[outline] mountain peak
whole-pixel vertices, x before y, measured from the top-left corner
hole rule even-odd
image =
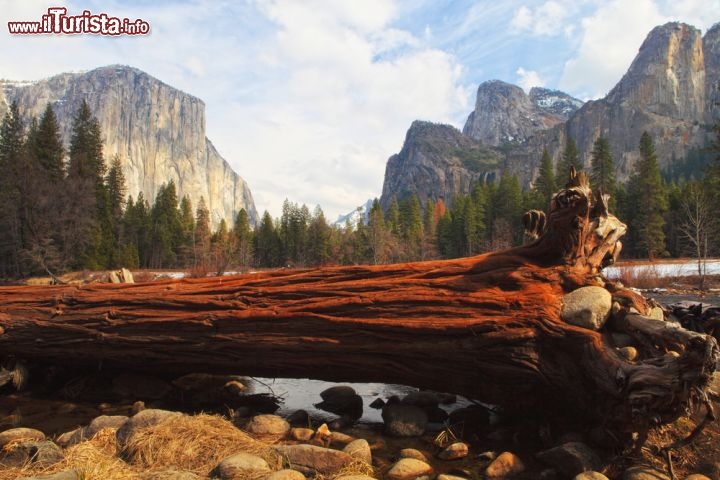
[[[701,30],[687,24],[676,22],[670,22],[653,29],[646,38],[627,72],[606,98],[610,102],[621,102],[641,105],[650,113],[677,118],[703,118],[705,107],[705,70]]]
[[[57,115],[64,144],[69,145],[72,120],[82,101],[86,102],[101,125],[104,154],[107,164],[116,154],[120,160],[127,185],[127,193],[136,199],[140,191],[150,202],[154,199],[161,185],[173,180],[180,198],[186,194],[195,206],[204,198],[215,226],[223,219],[231,226],[236,213],[242,208],[246,209],[252,222],[256,222],[257,214],[250,190],[245,182],[220,155],[206,136],[205,105],[200,99],[174,88],[139,69],[124,65],[110,65],[79,73],[59,74],[44,80],[25,84],[4,83],[0,95],[4,95],[5,102],[0,101],[0,114],[4,114],[8,104],[15,100],[27,122],[32,116],[39,118],[49,102]]]
[[[582,105],[581,101],[559,91],[535,87],[527,94],[518,86],[498,80],[491,80],[482,83],[478,88],[475,109],[470,115],[463,129],[463,133],[490,145],[499,146],[510,143],[521,143],[533,136],[535,132],[548,129],[564,121]]]

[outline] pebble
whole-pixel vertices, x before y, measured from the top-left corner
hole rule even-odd
[[[274,472],[263,480],[306,480],[305,475],[300,472],[296,470],[288,469],[284,469],[279,471]]]
[[[270,471],[269,465],[264,459],[252,454],[244,452],[239,452],[220,461],[216,467],[210,472],[210,476],[215,476],[225,480],[233,480],[247,474],[249,472],[266,471]]]
[[[290,431],[290,425],[286,420],[279,416],[270,414],[263,414],[261,415],[257,415],[252,418],[246,427],[246,430],[251,434],[264,441],[277,441],[287,436]]]
[[[419,477],[432,473],[433,469],[429,464],[419,460],[411,458],[402,458],[391,466],[385,477],[388,480],[414,480]]]
[[[0,449],[1,449],[11,442],[18,441],[43,441],[46,437],[42,431],[36,429],[19,427],[21,428],[14,428],[0,432]]]
[[[449,445],[437,455],[439,459],[446,460],[451,460],[460,459],[465,457],[469,454],[469,449],[468,445],[462,442],[456,442]]]
[[[486,468],[485,475],[492,478],[505,477],[509,477],[521,473],[526,469],[523,463],[518,456],[510,452],[503,452]]]
[[[307,442],[314,437],[315,433],[312,429],[306,428],[295,427],[290,430],[290,437],[295,440],[303,442]]]
[[[341,451],[312,445],[302,444],[296,445],[281,445],[274,447],[282,456],[288,460],[290,467],[301,470],[307,469],[316,471],[324,475],[329,475],[339,470],[353,462],[354,458],[346,453]]]
[[[572,480],[610,480],[604,474],[594,471],[587,471],[577,474]]]
[[[372,454],[370,446],[366,439],[356,439],[345,446],[342,451],[346,453],[352,457],[365,463],[372,466]]]
[[[427,457],[420,451],[416,449],[412,448],[405,448],[399,451],[399,458],[410,458],[418,460],[427,463],[428,461]]]

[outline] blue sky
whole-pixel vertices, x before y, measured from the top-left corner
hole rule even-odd
[[[69,1],[62,4],[72,16],[87,11],[144,20],[152,26],[149,36],[107,37],[92,35],[11,36],[6,32],[6,21],[37,20],[56,2],[0,0],[0,78],[30,80],[117,63],[135,66],[169,84],[200,98],[206,103],[207,137],[251,187],[257,208],[278,216],[283,199],[322,208],[331,220],[380,194],[387,157],[400,150],[407,128],[414,119],[448,123],[460,128],[473,107],[478,84],[496,78],[528,88],[537,86],[560,89],[585,100],[602,97],[621,79],[651,28],[669,21],[684,21],[704,31],[720,19],[720,0],[543,0],[539,1],[367,0],[127,1]]]

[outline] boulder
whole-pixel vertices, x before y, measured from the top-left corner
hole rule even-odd
[[[419,477],[433,473],[433,468],[428,464],[422,461],[411,458],[402,458],[390,467],[384,478],[388,480],[414,480]]]
[[[621,357],[628,361],[633,361],[637,360],[639,354],[637,348],[630,346],[618,348],[618,352]]]
[[[410,458],[422,461],[423,462],[428,463],[427,457],[420,451],[416,449],[412,448],[405,448],[399,451],[399,458]]]
[[[421,408],[417,406],[393,403],[394,404],[387,403],[382,411],[382,416],[385,426],[386,433],[393,436],[400,437],[410,437],[422,435],[425,431],[428,421],[427,413]]]
[[[261,457],[245,452],[239,452],[220,461],[216,467],[210,472],[210,477],[218,477],[223,480],[242,480],[253,474],[265,471],[270,472],[269,464]]]
[[[352,387],[346,386],[335,386],[322,391],[320,395],[323,401],[314,405],[316,408],[333,413],[350,420],[355,421],[361,417],[363,412],[363,399],[355,391]]]
[[[295,427],[290,429],[290,437],[297,441],[303,442],[307,442],[311,440],[315,434],[314,430],[307,428]]]
[[[467,444],[462,442],[454,442],[437,454],[438,458],[445,460],[452,460],[459,459],[463,458],[467,456],[469,452],[469,448]]]
[[[306,480],[305,475],[300,472],[296,470],[288,469],[284,469],[272,473],[268,476],[263,479],[266,480]]]
[[[485,475],[490,478],[498,478],[511,477],[525,471],[525,466],[518,456],[510,452],[503,452],[495,458],[485,470]]]
[[[129,417],[121,415],[112,416],[102,415],[92,420],[88,426],[78,428],[72,431],[64,433],[57,438],[56,442],[61,446],[65,448],[72,445],[79,443],[84,440],[93,438],[98,432],[106,428],[118,429],[127,421]]]
[[[635,466],[629,468],[624,471],[623,475],[622,480],[670,480],[670,477],[663,473],[650,467],[644,466]]]
[[[323,475],[329,475],[339,470],[353,462],[354,458],[345,452],[313,445],[300,444],[298,445],[281,445],[275,447],[277,451],[287,459],[291,468],[302,471],[317,472]]]
[[[352,457],[365,463],[372,466],[372,454],[370,446],[366,439],[356,439],[345,446],[342,451],[346,453]]]
[[[183,415],[179,412],[157,409],[146,409],[140,411],[136,414],[124,422],[118,429],[116,433],[116,437],[118,445],[121,449],[125,447],[128,441],[135,432],[142,429],[162,423],[172,418]]]
[[[61,448],[53,442],[48,440],[42,440],[40,441],[21,441],[7,445],[0,453],[0,465],[7,467],[20,467],[29,464],[39,467],[49,467],[63,460],[64,454]]]
[[[43,441],[46,437],[43,432],[36,429],[20,427],[6,430],[0,433],[0,449],[1,449],[11,442],[24,441]]]
[[[599,470],[602,466],[601,459],[592,449],[582,442],[568,442],[561,445],[541,452],[536,455],[540,461],[554,468],[565,476],[572,477],[584,471]]]
[[[572,480],[609,480],[608,477],[601,473],[594,471],[587,471],[577,474]]]
[[[287,436],[290,430],[290,425],[286,420],[279,416],[270,414],[255,415],[246,426],[246,430],[254,436],[264,441],[277,441]]]
[[[585,286],[577,289],[567,294],[563,298],[563,305],[561,313],[561,318],[567,323],[594,330],[599,330],[604,324],[610,313],[612,305],[612,295],[606,289],[596,286]]]

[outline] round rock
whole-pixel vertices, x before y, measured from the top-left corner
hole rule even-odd
[[[610,480],[605,475],[599,472],[593,471],[587,471],[577,474],[572,480]]]
[[[372,466],[372,454],[370,446],[366,439],[356,439],[345,446],[342,451],[346,453],[352,457],[365,463]]]
[[[652,468],[644,466],[637,466],[626,469],[623,475],[622,480],[671,480],[668,476],[661,472]]]
[[[392,465],[392,466],[384,478],[391,480],[414,480],[418,477],[432,473],[433,469],[430,465],[422,461],[410,458],[404,458]]]
[[[518,456],[510,452],[503,452],[495,458],[485,470],[485,476],[492,478],[498,478],[509,477],[521,473],[525,470],[525,466]]]
[[[130,437],[138,430],[159,424],[172,418],[183,415],[179,412],[157,409],[146,409],[140,411],[123,423],[118,429],[116,433],[116,437],[119,447],[124,448]]]
[[[245,452],[240,452],[220,461],[216,467],[210,473],[211,476],[219,477],[223,480],[232,480],[244,478],[251,472],[255,473],[265,471],[270,471],[269,466],[265,460],[255,455]]]
[[[275,441],[284,438],[290,431],[290,425],[286,420],[279,416],[270,414],[265,414],[261,415],[258,415],[252,418],[246,427],[246,430],[253,435],[264,440]]]
[[[296,470],[288,469],[284,469],[279,471],[274,472],[263,480],[306,480],[305,475],[300,472]]]
[[[456,442],[447,446],[445,449],[438,453],[438,458],[445,460],[451,460],[460,459],[465,457],[469,454],[469,449],[468,445],[462,442]]]
[[[21,441],[43,441],[46,437],[43,432],[36,429],[19,427],[21,428],[14,428],[0,432],[0,449],[1,449],[10,442]]]
[[[609,316],[612,305],[612,295],[606,289],[596,286],[585,286],[577,289],[567,294],[563,298],[563,305],[561,313],[561,318],[566,322],[578,326],[594,330],[599,330],[604,324]]]
[[[422,461],[427,463],[428,461],[427,457],[420,451],[416,449],[412,448],[405,448],[399,451],[399,458],[411,458]]]

